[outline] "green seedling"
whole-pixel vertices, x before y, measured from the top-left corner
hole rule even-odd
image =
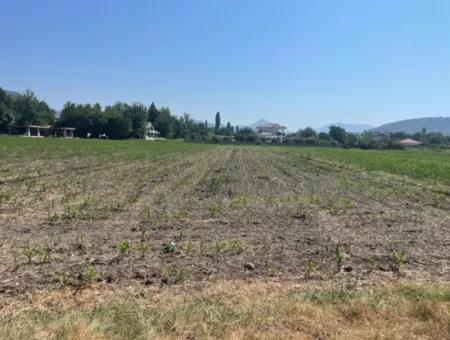
[[[31,246],[29,240],[30,239],[27,239],[22,249],[22,254],[26,256],[28,260],[28,264],[31,264],[33,256],[36,254],[37,250],[37,249]]]
[[[313,273],[317,267],[317,265],[313,260],[309,260],[307,264],[305,276],[306,279],[310,279]]]
[[[369,259],[370,263],[370,271],[375,271],[377,266],[377,257],[375,255],[371,255]]]
[[[393,259],[396,267],[395,268],[395,269],[399,275],[400,271],[401,266],[404,264],[404,263],[406,259],[406,256],[404,251],[398,252],[399,251],[395,251],[393,254]]]
[[[46,244],[41,250],[41,259],[43,263],[45,263],[50,262],[51,258],[51,257],[53,250],[52,246],[50,244]]]
[[[166,252],[170,254],[173,254],[174,253],[176,249],[176,245],[174,241],[168,241],[166,245]]]
[[[94,267],[92,265],[88,265],[86,271],[86,277],[88,282],[93,282],[94,278],[95,280],[96,273]]]
[[[138,247],[140,254],[141,252],[141,258],[144,258],[146,253],[150,250],[150,246],[143,240],[141,238],[139,245],[139,249]]]
[[[339,245],[336,246],[335,257],[337,269],[337,272],[339,272],[341,271],[344,257],[344,253],[341,246]]]
[[[130,245],[129,242],[125,241],[121,241],[118,246],[119,252],[120,254],[122,259],[127,255],[128,255]]]
[[[188,254],[192,254],[193,250],[193,245],[191,241],[189,239],[186,243],[185,248],[185,252]]]
[[[214,242],[214,249],[217,256],[224,250],[226,243],[224,241],[216,240]]]

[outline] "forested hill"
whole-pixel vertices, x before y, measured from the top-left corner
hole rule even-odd
[[[450,117],[430,117],[428,118],[409,119],[390,123],[382,125],[372,130],[379,132],[404,132],[410,134],[421,132],[424,127],[427,132],[439,132],[445,135],[450,135]]]

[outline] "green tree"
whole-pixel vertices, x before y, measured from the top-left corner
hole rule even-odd
[[[13,121],[15,116],[15,113],[12,107],[11,99],[9,95],[1,88],[0,89],[0,131],[7,131],[8,129],[9,123],[10,125]]]
[[[152,102],[148,110],[148,117],[149,121],[153,124],[155,124],[158,119],[159,115],[159,111],[156,107],[154,103]]]
[[[218,133],[221,123],[220,112],[217,112],[215,116],[215,130],[216,134]]]
[[[139,138],[143,138],[145,134],[146,127],[148,120],[148,114],[147,110],[145,106],[139,103],[136,103],[132,105],[125,108],[124,114],[130,121],[131,126],[131,130],[128,137]]]
[[[332,125],[334,126],[330,126],[329,130],[329,134],[331,138],[332,138],[339,143],[344,144],[345,144],[346,138],[346,131],[342,127],[336,126]]]
[[[160,132],[161,136],[167,138],[173,138],[174,136],[174,128],[172,119],[171,114],[169,108],[164,108],[164,107],[160,109],[158,118],[156,122],[155,123],[155,129]]]
[[[124,109],[121,103],[118,103],[113,106],[109,106],[105,108],[104,113],[105,124],[104,128],[104,132],[109,138],[116,139],[124,139],[128,137],[130,133],[131,129],[131,122],[124,114],[122,110]]]
[[[301,135],[299,136],[305,138],[316,137],[317,133],[316,132],[313,128],[309,127],[304,128],[306,129],[301,130],[300,129],[298,134]]]

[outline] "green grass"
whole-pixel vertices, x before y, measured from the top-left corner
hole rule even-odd
[[[158,154],[165,154],[174,152],[193,151],[203,151],[214,146],[205,144],[188,144],[181,141],[175,141],[153,142],[141,140],[126,140],[120,141],[116,140],[78,139],[31,138],[0,136],[0,158],[3,160],[34,159],[41,159],[58,158],[62,159],[74,157],[100,157],[106,160],[126,160],[144,158]]]
[[[378,151],[374,150],[344,149],[336,148],[291,147],[289,148],[279,148],[278,151],[282,152],[293,153],[303,158],[308,159],[322,160],[339,163],[355,168],[363,169],[369,171],[382,171],[398,175],[402,175],[435,183],[450,185],[450,151],[412,150],[399,151],[389,150]]]

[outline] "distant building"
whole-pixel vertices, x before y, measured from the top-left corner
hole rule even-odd
[[[148,122],[146,129],[145,135],[145,139],[148,140],[155,140],[159,138],[160,132],[156,131],[153,126],[151,122]]]
[[[407,139],[401,140],[399,143],[404,146],[407,147],[413,147],[417,146],[422,145],[422,142],[418,141],[408,138]]]
[[[9,135],[21,135],[25,137],[36,137],[40,138],[45,137],[52,137],[50,136],[56,137],[73,138],[74,134],[75,128],[67,127],[54,127],[51,125],[42,126],[36,125],[9,125]]]
[[[256,125],[256,130],[258,134],[258,136],[266,142],[268,143],[277,142],[282,143],[286,136],[285,130],[287,128],[276,123],[268,123],[270,124],[265,124],[257,126]]]

